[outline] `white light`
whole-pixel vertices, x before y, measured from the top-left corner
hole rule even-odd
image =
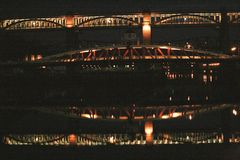
[[[172,115],[173,118],[176,118],[182,116],[182,113],[180,112],[174,112]]]
[[[189,115],[189,120],[192,120],[193,116],[192,118],[192,115]]]
[[[206,95],[205,100],[208,100],[210,98],[207,96]]]
[[[112,135],[109,140],[111,142],[109,143],[114,143],[114,137]]]
[[[237,47],[232,47],[231,50],[233,52],[235,52],[237,49]]]
[[[236,109],[233,109],[232,113],[236,116],[238,114]]]

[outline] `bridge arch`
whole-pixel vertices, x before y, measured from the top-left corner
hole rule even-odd
[[[49,25],[49,29],[53,27],[51,26],[50,25],[55,25],[56,28],[67,28],[64,25],[57,22],[51,21],[52,20],[40,19],[25,19],[23,20],[19,20],[21,21],[14,22],[5,26],[3,29],[6,30],[13,28],[11,27],[16,28],[29,29],[42,28],[46,28],[44,26],[47,25]],[[26,26],[28,27],[24,26],[25,27],[17,26],[17,25],[21,24],[25,25],[29,25],[27,23],[29,22],[33,25],[31,26]],[[45,25],[43,26],[41,27],[42,24]]]
[[[129,24],[136,25],[140,25],[140,23],[130,18],[118,16],[100,16],[102,17],[98,17],[89,19],[77,24],[76,26],[79,27],[88,26],[86,27],[97,26],[122,26],[127,24],[131,25]],[[116,21],[119,20],[118,22]],[[121,24],[120,22],[121,20]]]
[[[212,24],[220,23],[215,20],[214,20],[207,16],[196,15],[190,14],[176,14],[178,15],[174,15],[167,17],[162,18],[158,21],[155,21],[154,23],[155,25],[164,24],[170,24],[174,23],[179,24],[194,24],[194,23],[198,24],[205,23],[214,23]]]

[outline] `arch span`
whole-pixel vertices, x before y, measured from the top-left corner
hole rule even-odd
[[[4,27],[3,29],[6,30],[10,29],[12,27],[16,26],[18,24],[29,22],[35,22],[33,23],[42,22],[53,24],[57,26],[62,28],[66,28],[65,26],[59,23],[52,21],[44,19],[23,19],[25,20],[18,21],[10,24]],[[34,25],[32,28],[38,28],[37,26],[34,27]],[[26,29],[26,27],[25,27],[21,29]],[[31,29],[31,28],[30,26],[29,29]],[[40,28],[42,27],[38,27]]]
[[[114,16],[100,16],[102,17],[98,17],[86,20],[82,22],[77,24],[76,26],[79,27],[87,25],[85,26],[92,26],[90,25],[94,26],[93,24],[89,24],[89,23],[94,22],[100,22],[101,24],[101,20],[107,22],[108,24],[108,21],[117,20],[117,19],[119,20],[123,20],[129,23],[130,24],[136,25],[140,25],[140,23],[135,21],[132,19],[126,17]],[[115,23],[109,22],[109,26],[110,25],[114,26],[121,25],[120,23]],[[96,26],[100,26],[104,24],[102,24],[98,25],[100,24],[96,25]]]
[[[167,17],[165,17],[159,20],[160,21],[155,21],[154,24],[156,25],[163,24],[167,24],[169,23],[165,23],[163,22],[168,22],[172,20],[174,21],[171,23],[177,23],[177,24],[181,23],[184,24],[193,23],[195,22],[199,24],[199,22],[201,23],[202,21],[202,23],[206,22],[210,23],[208,22],[215,24],[220,22],[218,22],[206,16],[197,15],[187,14],[176,14],[178,15],[174,15]],[[196,21],[190,21],[187,19],[191,19]],[[181,20],[183,21],[173,22],[177,20]]]

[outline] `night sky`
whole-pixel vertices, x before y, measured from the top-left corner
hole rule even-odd
[[[240,0],[184,0],[37,0],[0,0],[0,17],[1,19],[17,17],[34,17],[55,16],[59,16],[69,14],[114,14],[130,12],[153,11],[169,12],[174,11],[185,12],[189,11],[196,12],[205,10],[218,11],[224,8],[234,10],[240,10]]]

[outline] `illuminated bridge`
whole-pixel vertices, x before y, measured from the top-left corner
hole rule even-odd
[[[5,19],[0,21],[0,28],[7,30],[30,29],[41,29],[64,28],[73,28],[96,27],[106,27],[127,26],[131,25],[133,26],[152,25],[150,26],[173,25],[220,25],[227,17],[227,22],[230,24],[240,24],[240,12],[232,12],[224,13],[218,12],[188,13],[162,13],[154,12],[152,13],[136,13],[125,15],[124,14],[118,15],[73,15],[54,17],[43,17],[29,18],[9,19]]]
[[[175,59],[179,60],[184,59],[194,60],[201,59],[209,60],[218,59],[218,60],[223,59],[230,59],[235,57],[224,54],[210,52],[206,51],[196,50],[190,48],[183,48],[170,46],[156,45],[142,45],[128,46],[124,46],[117,46],[101,47],[79,50],[66,52],[58,54],[51,56],[45,57],[42,59],[36,60],[36,62],[65,62],[88,61],[106,61],[129,60],[168,60]]]

